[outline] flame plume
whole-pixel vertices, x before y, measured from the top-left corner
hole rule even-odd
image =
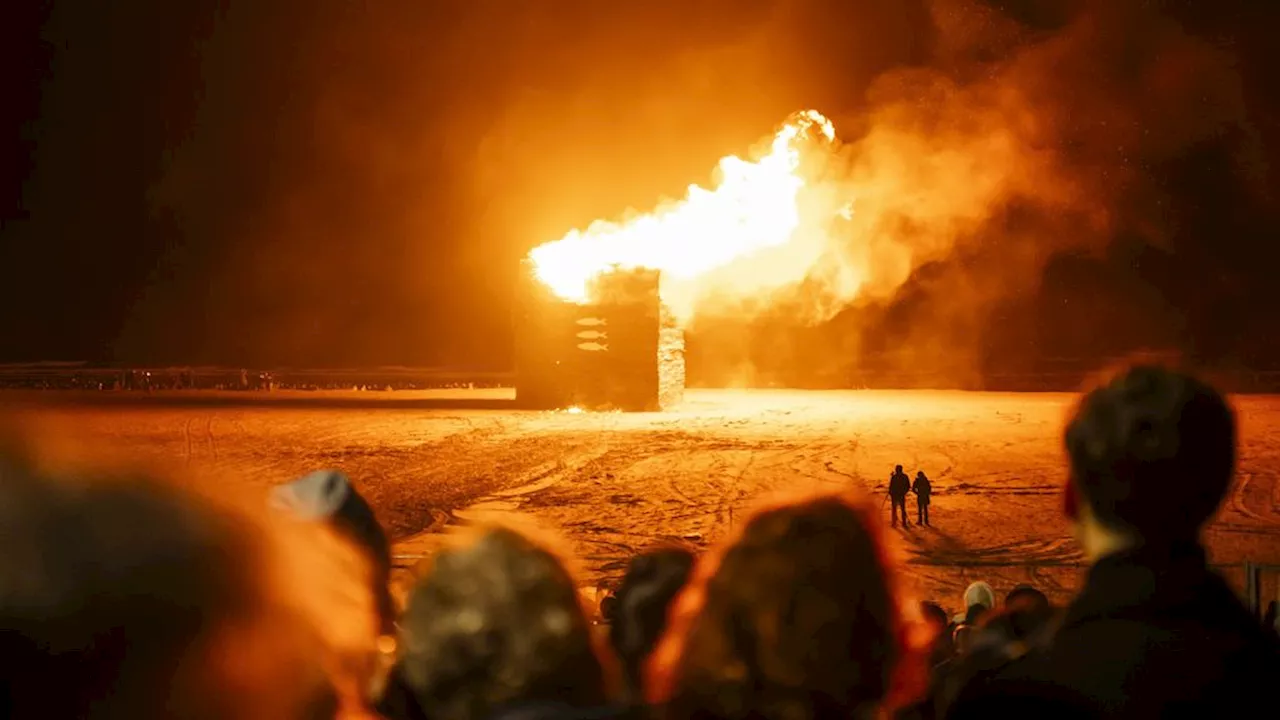
[[[718,164],[720,180],[714,190],[691,184],[684,199],[621,222],[595,221],[585,230],[573,230],[560,239],[534,248],[530,253],[537,277],[564,300],[582,303],[590,301],[591,281],[600,273],[614,269],[653,269],[663,272],[663,298],[679,318],[687,321],[698,294],[708,286],[700,281],[713,272],[790,242],[802,224],[800,194],[807,183],[799,171],[804,154],[818,138],[828,143],[836,140],[832,123],[817,111],[807,110],[794,114],[774,135],[766,153],[752,163],[735,156],[724,157]]]

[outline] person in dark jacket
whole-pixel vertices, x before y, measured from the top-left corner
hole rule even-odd
[[[932,488],[929,480],[923,471],[918,471],[915,479],[911,487],[911,492],[916,495],[917,510],[918,516],[918,523],[925,526],[930,526],[928,511],[931,499]]]
[[[910,491],[911,485],[910,478],[904,473],[902,465],[897,465],[889,480],[888,494],[892,504],[891,509],[892,526],[897,527],[900,514],[903,527],[909,527],[905,503],[906,498]]]
[[[1082,550],[1092,564],[1081,592],[1065,611],[1046,646],[1015,661],[989,683],[963,691],[948,717],[959,717],[1050,710],[1078,717],[1248,717],[1272,703],[1274,689],[1280,681],[1280,641],[1266,632],[1220,576],[1209,567],[1198,535],[1230,489],[1236,458],[1236,421],[1232,409],[1217,391],[1193,377],[1161,367],[1137,366],[1124,370],[1084,396],[1066,427],[1065,442],[1070,468],[1064,505]]]

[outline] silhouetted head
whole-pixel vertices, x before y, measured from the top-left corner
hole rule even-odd
[[[901,465],[896,465],[895,468],[895,473],[902,473],[903,471],[903,466]]]
[[[944,609],[935,602],[921,602],[921,613],[923,618],[929,625],[934,634],[931,664],[935,665],[951,656],[954,650],[952,642],[951,634],[948,630],[950,619]]]
[[[939,604],[929,601],[925,601],[921,603],[921,610],[922,616],[926,621],[944,630],[948,626],[950,619],[945,610]]]
[[[1050,608],[1051,604],[1047,596],[1041,591],[1031,585],[1021,584],[1016,586],[1006,594],[1005,602],[1005,606],[1008,607],[1018,602],[1024,602],[1045,608]]]
[[[605,596],[601,598],[598,604],[599,615],[606,623],[613,623],[617,612],[618,602],[616,594],[612,592],[608,592]]]
[[[427,574],[414,586],[402,620],[401,671],[426,716],[435,720],[483,720],[507,704],[557,700],[580,708],[604,701],[603,672],[592,646],[591,630],[572,577],[555,554],[512,529],[496,528],[483,531],[471,544],[443,550],[432,559]]]
[[[965,624],[974,625],[978,624],[984,617],[993,610],[985,605],[976,604],[968,607],[964,620]]]
[[[694,556],[688,549],[671,547],[647,551],[633,558],[618,590],[610,627],[610,642],[622,665],[630,699],[639,701],[642,697],[642,677],[644,660],[649,656],[666,627],[669,607],[676,596],[688,581],[694,564]]]
[[[1001,668],[1024,656],[1033,643],[1033,636],[1044,628],[1052,618],[1052,611],[1026,595],[1016,598],[1002,609],[992,611],[984,615],[979,624],[965,624],[956,628],[954,636],[956,655],[953,663],[935,691],[934,699],[938,717],[971,717],[972,707],[966,713],[956,712],[955,705],[962,696],[982,695],[989,691],[999,693],[1006,687],[1018,688],[1013,692],[1026,692],[1018,684],[1006,685],[1004,680],[989,685],[980,678],[989,678]],[[1035,697],[1040,697],[1043,687],[1036,691]],[[1079,717],[1068,713],[1068,717]],[[1052,717],[1062,716],[1055,713]]]
[[[1124,369],[1096,386],[1082,398],[1065,428],[1065,445],[1071,469],[1066,509],[1073,520],[1093,523],[1151,546],[1195,540],[1201,527],[1216,512],[1231,484],[1236,458],[1236,419],[1225,398],[1209,385],[1187,374],[1157,366],[1139,365]]]
[[[389,542],[370,505],[355,488],[345,474],[336,470],[325,470],[311,473],[292,482],[272,488],[271,499],[274,505],[291,513],[301,520],[326,524],[365,554],[371,568],[371,592],[379,617],[381,632],[393,636],[396,611],[390,592],[391,552]]]
[[[0,717],[165,718],[331,718],[339,703],[348,663],[372,657],[342,646],[338,639],[368,639],[373,622],[370,603],[343,604],[343,593],[365,581],[354,565],[340,565],[341,543],[316,532],[289,538],[256,507],[196,493],[195,488],[138,476],[50,475],[0,458],[0,536],[7,539],[0,563]],[[350,551],[341,561],[360,563]]]
[[[911,700],[924,682],[923,645],[909,634],[873,513],[840,497],[826,496],[760,511],[743,528],[740,535],[699,566],[693,581],[678,601],[671,628],[650,659],[650,700],[666,704],[671,718],[786,718],[851,717],[883,707],[898,707]]]
[[[916,476],[919,480],[919,478],[924,478],[926,477],[924,472],[922,471],[918,471]]]
[[[982,634],[1002,642],[1027,641],[1053,618],[1053,610],[1049,604],[1032,594],[1022,594],[1015,597],[999,610],[989,613],[983,617],[980,623]]]

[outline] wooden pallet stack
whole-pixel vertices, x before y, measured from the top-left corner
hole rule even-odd
[[[591,303],[581,304],[561,300],[537,279],[530,262],[525,260],[520,277],[514,317],[517,403],[533,409],[556,409],[574,407],[591,410],[654,411],[671,407],[682,400],[684,387],[684,356],[683,333],[659,298],[659,272],[646,270],[616,270],[600,275],[593,286]]]

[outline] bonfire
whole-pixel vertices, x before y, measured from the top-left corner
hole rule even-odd
[[[751,263],[766,254],[785,253],[803,227],[801,195],[807,184],[802,169],[806,151],[835,142],[833,124],[817,111],[809,110],[793,114],[751,161],[733,155],[720,160],[713,189],[691,185],[682,199],[661,204],[655,210],[614,221],[601,220],[531,250],[526,265],[529,279],[517,308],[518,395],[535,407],[620,407],[624,409],[658,409],[678,402],[684,386],[683,328],[701,295],[727,285],[761,287],[775,281],[767,263]]]
[[[809,110],[794,114],[773,136],[764,154],[752,162],[730,155],[718,163],[718,182],[712,190],[692,184],[683,199],[662,205],[653,211],[618,221],[596,221],[583,230],[572,230],[561,239],[538,246],[529,253],[538,279],[564,300],[582,304],[591,302],[591,284],[603,273],[621,270],[648,269],[662,273],[662,298],[683,320],[688,318],[700,279],[706,279],[709,287],[715,272],[770,249],[786,246],[801,227],[800,193],[807,183],[800,172],[804,151],[815,146],[814,140],[831,143],[836,139],[831,122],[817,111]]]

